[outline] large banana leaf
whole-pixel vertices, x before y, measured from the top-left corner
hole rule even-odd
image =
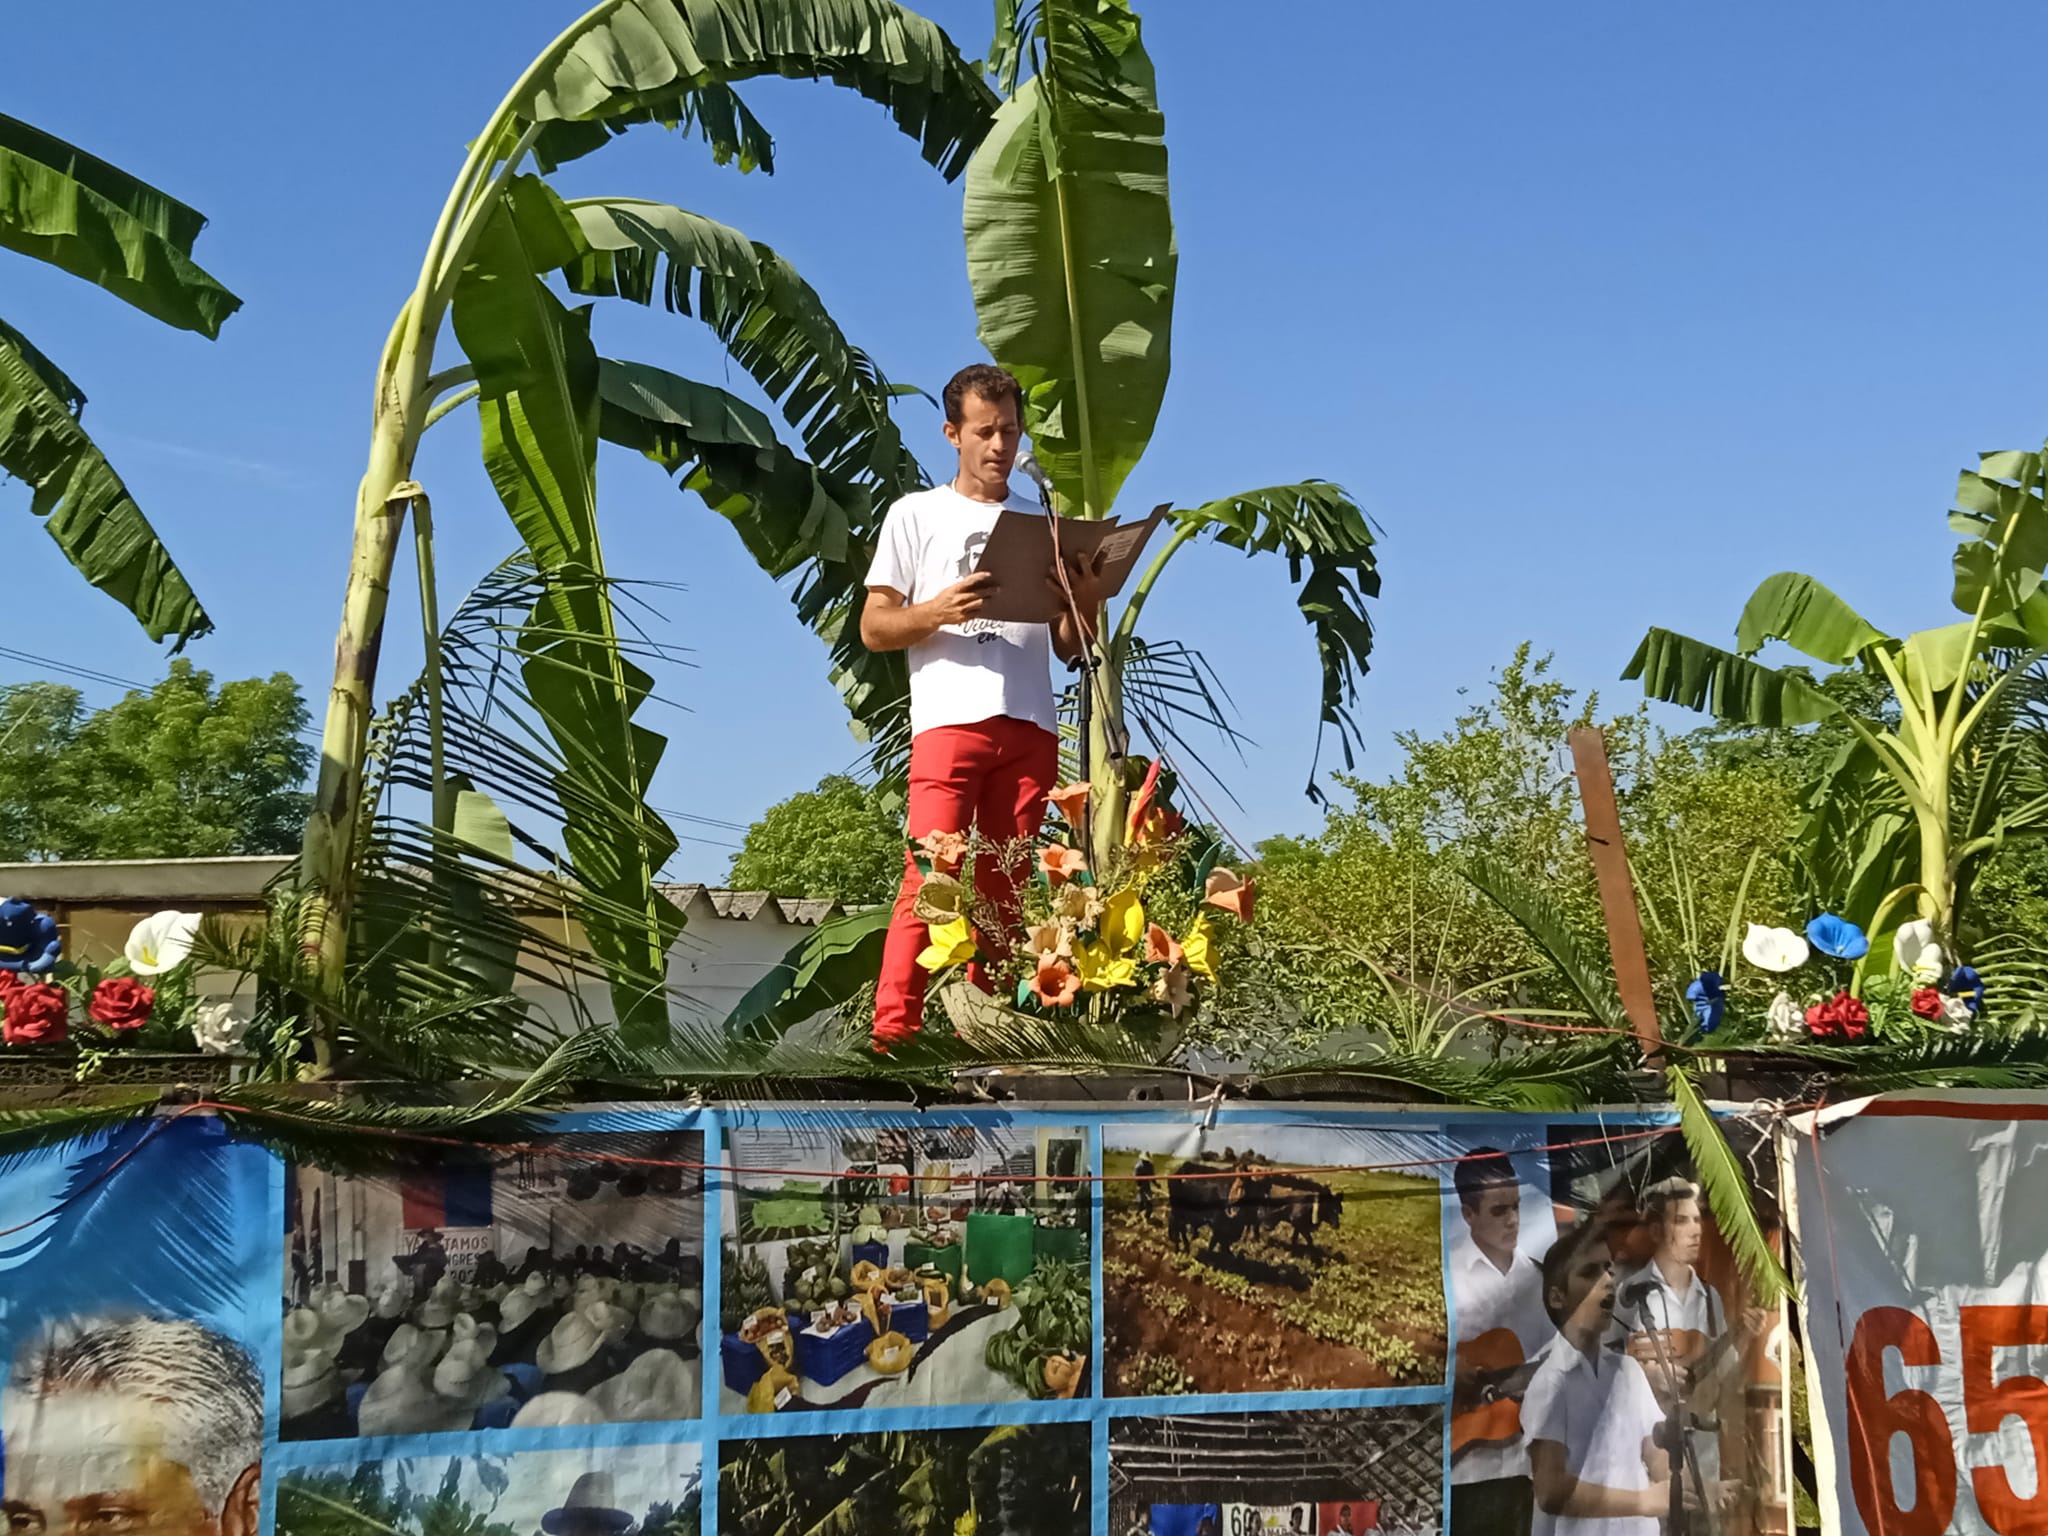
[[[32,490],[31,508],[75,569],[133,613],[153,641],[173,637],[178,645],[212,631],[212,623],[123,482],[79,422],[86,398],[76,385],[19,333],[0,320],[0,471],[25,481]]]
[[[876,767],[885,777],[901,775],[908,753],[908,672],[902,653],[872,653],[859,641],[857,615],[873,550],[874,508],[862,487],[811,466],[779,443],[766,416],[724,391],[646,365],[606,361],[602,367],[603,436],[657,461],[731,523],[758,564],[775,577],[802,570],[794,595],[799,618],[829,644],[833,679],[846,701],[856,734],[870,743]]]
[[[764,75],[831,79],[886,107],[902,131],[919,140],[924,157],[950,179],[959,173],[987,128],[997,99],[938,26],[889,0],[614,0],[587,13],[527,77],[513,110],[524,123],[539,127],[532,149],[543,168],[586,154],[635,123],[698,124],[721,150],[737,141],[745,157],[764,161],[766,136],[748,116],[731,125],[737,104],[725,84]]]
[[[23,122],[0,113],[0,246],[34,257],[92,283],[166,324],[214,337],[241,301],[191,260],[192,246],[207,222],[200,213],[129,174]]]
[[[858,994],[879,972],[882,949],[892,914],[890,907],[881,906],[865,912],[846,914],[823,923],[796,945],[747,992],[729,1013],[722,1028],[729,1034],[776,1038],[818,1013]]]
[[[1838,704],[1798,673],[1769,668],[1746,658],[1658,627],[1650,629],[1622,675],[1623,680],[1641,679],[1647,696],[1697,711],[1706,711],[1730,723],[1764,726],[1793,726],[1811,724],[1842,712]]]
[[[1988,618],[2023,613],[2041,588],[2044,569],[2048,569],[2048,504],[2043,504],[2044,468],[2041,454],[2005,451],[1981,455],[1979,470],[1961,472],[1956,495],[1957,510],[1950,518],[1952,528],[1966,537],[1955,553],[1953,603],[1962,612],[1975,615],[1981,603]],[[2048,640],[2048,630],[2023,624],[2021,628],[2033,628]]]
[[[1296,603],[1314,636],[1322,674],[1321,723],[1337,729],[1349,767],[1358,732],[1350,714],[1358,680],[1368,669],[1374,631],[1363,603],[1381,590],[1371,525],[1365,513],[1336,485],[1312,480],[1253,490],[1218,499],[1177,515],[1178,531],[1213,531],[1216,542],[1251,553],[1276,553],[1288,559],[1292,578],[1300,584]]]
[[[595,464],[600,406],[598,360],[589,340],[589,313],[565,310],[536,275],[570,259],[548,244],[555,227],[504,203],[495,209],[457,286],[452,311],[455,333],[477,374],[485,464],[514,524],[541,572],[587,573],[599,579],[552,586],[536,605],[520,640],[523,678],[569,777],[605,787],[637,826],[577,813],[566,792],[562,837],[584,893],[581,912],[592,950],[607,964],[620,1031],[630,1041],[665,1038],[669,1022],[664,991],[668,949],[681,927],[680,913],[654,886],[661,865],[677,846],[665,825],[644,803],[664,742],[632,718],[651,688],[651,677],[620,653],[596,521]]]
[[[982,340],[996,360],[1018,377],[1026,393],[1025,429],[1066,510],[1104,516],[1150,440],[1166,387],[1177,254],[1168,195],[1167,157],[1152,65],[1142,45],[1138,20],[1123,0],[1040,0],[1034,39],[1038,70],[1000,109],[993,130],[968,167],[964,213],[968,266]]]
[[[1850,662],[1867,647],[1888,640],[1836,594],[1810,576],[1785,571],[1767,578],[1753,593],[1737,623],[1737,651],[1751,656],[1769,640],[1783,640],[1814,659],[1837,666]]]

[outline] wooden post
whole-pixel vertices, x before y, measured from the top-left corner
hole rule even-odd
[[[1590,854],[1596,874],[1619,998],[1645,1056],[1656,1056],[1662,1042],[1639,913],[1625,847],[1610,768],[1601,731],[1595,727],[1579,727],[1568,733],[1581,799]]]

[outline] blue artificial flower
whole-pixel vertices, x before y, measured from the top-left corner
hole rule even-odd
[[[1853,961],[1866,955],[1870,946],[1861,928],[1834,914],[1822,914],[1807,925],[1806,936],[1815,949],[1834,958]]]
[[[30,902],[16,898],[0,901],[0,970],[44,974],[54,969],[61,953],[61,940],[55,920],[37,910]]]
[[[1964,998],[1971,1013],[1976,1014],[1982,1011],[1985,992],[1984,984],[1978,972],[1972,967],[1966,965],[1956,967],[1950,977],[1945,990],[1951,995]]]
[[[1707,971],[1700,974],[1686,989],[1685,998],[1693,1004],[1695,1015],[1702,1033],[1713,1033],[1721,1023],[1726,1002],[1724,979],[1719,972]]]

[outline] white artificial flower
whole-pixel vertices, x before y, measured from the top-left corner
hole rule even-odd
[[[1894,953],[1897,964],[1916,983],[1930,985],[1938,981],[1944,972],[1945,962],[1942,950],[1934,941],[1933,925],[1928,920],[1916,920],[1901,925],[1894,935]]]
[[[156,975],[173,969],[189,957],[201,920],[200,914],[162,910],[138,922],[131,931],[124,952],[132,971],[139,975]]]
[[[1974,1018],[1966,999],[1960,996],[1944,997],[1942,1023],[1951,1032],[1960,1033],[1968,1031]]]
[[[238,1048],[250,1025],[250,1020],[237,1014],[231,1002],[200,1004],[193,1013],[192,1032],[195,1043],[202,1053],[210,1055],[227,1055]]]
[[[1807,940],[1793,930],[1750,923],[1742,948],[1743,956],[1756,968],[1775,973],[1788,972],[1805,963],[1811,952]]]
[[[1804,1035],[1804,1015],[1798,1004],[1785,992],[1780,991],[1774,997],[1768,1008],[1767,1019],[1769,1034],[1774,1038],[1796,1038]]]

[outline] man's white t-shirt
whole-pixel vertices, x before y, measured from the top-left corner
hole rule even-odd
[[[1536,1360],[1559,1336],[1542,1302],[1541,1268],[1535,1259],[1518,1251],[1504,1275],[1466,1233],[1452,1243],[1447,1273],[1456,1314],[1457,1344],[1465,1346],[1498,1329],[1513,1332],[1524,1362]],[[1507,1445],[1472,1445],[1452,1457],[1451,1480],[1456,1485],[1530,1475],[1525,1444],[1519,1440]]]
[[[1600,1346],[1591,1359],[1560,1336],[1549,1346],[1523,1400],[1522,1423],[1525,1442],[1549,1441],[1563,1446],[1567,1469],[1578,1480],[1614,1489],[1640,1491],[1651,1486],[1642,1443],[1654,1434],[1665,1418],[1640,1364],[1624,1353]],[[1539,1505],[1534,1513],[1533,1536],[1658,1536],[1660,1521],[1654,1516],[1579,1517],[1547,1514]]]
[[[972,724],[1001,715],[1024,720],[1056,733],[1048,625],[975,619],[961,625],[947,625],[909,649],[912,736],[936,727]],[[886,515],[866,586],[892,588],[912,603],[926,601],[971,574],[1002,510],[1042,516],[1042,509],[1015,495],[999,506],[965,497],[948,485],[899,498]]]

